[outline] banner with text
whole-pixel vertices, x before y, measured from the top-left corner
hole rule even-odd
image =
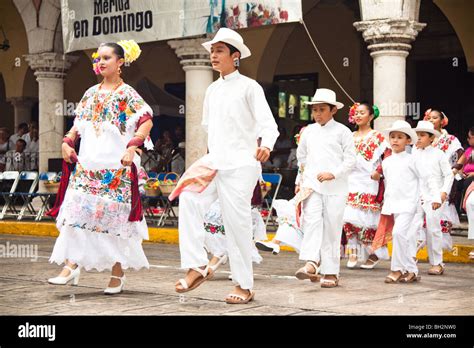
[[[133,39],[138,42],[147,42],[200,35],[217,31],[221,27],[236,29],[299,21],[302,16],[302,7],[301,0],[258,0],[254,1],[234,0],[62,0],[61,5],[64,52],[69,52],[99,47],[99,43]]]

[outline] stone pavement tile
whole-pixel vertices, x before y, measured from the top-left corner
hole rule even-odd
[[[345,315],[340,313],[327,311],[320,311],[306,310],[302,310],[302,311],[292,314],[289,315],[294,316],[330,316]]]
[[[236,309],[227,311],[224,315],[238,316],[245,315],[271,316],[280,316],[291,315],[302,312],[300,310],[293,308],[284,307],[278,306],[272,306],[258,305],[258,301],[256,300],[248,304],[244,305],[227,305],[231,307]]]
[[[460,297],[466,294],[441,294],[436,291],[426,292],[428,291],[421,291],[417,293],[405,293],[401,289],[400,296],[358,304],[354,304],[345,307],[339,306],[332,306],[330,310],[341,312],[348,314],[353,314],[362,313],[370,315],[398,315],[402,314],[411,315],[442,315],[447,313],[447,311],[459,309],[464,309],[464,314],[474,315],[474,310],[472,298]],[[416,284],[411,284],[407,285],[395,285],[398,286],[411,286],[416,287]]]

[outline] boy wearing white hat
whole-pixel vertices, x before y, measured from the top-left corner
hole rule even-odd
[[[240,60],[251,55],[249,48],[244,44],[243,39],[237,32],[227,28],[220,28],[213,40],[203,43],[204,48],[209,52],[212,68],[220,73],[220,78],[211,84],[206,91],[203,109],[202,125],[208,133],[208,161],[217,172],[216,176],[202,193],[192,192],[183,192],[180,197],[179,229],[180,237],[181,267],[189,270],[184,279],[180,279],[176,284],[176,292],[184,292],[194,289],[212,275],[212,268],[209,267],[207,254],[204,248],[205,232],[203,227],[204,215],[215,200],[219,198],[227,240],[229,261],[235,287],[233,292],[226,297],[226,303],[237,304],[247,303],[253,299],[252,236],[251,198],[261,171],[260,162],[267,161],[279,134],[277,126],[261,86],[254,80],[240,74],[238,68]],[[261,137],[261,145],[256,144]]]
[[[381,214],[386,215],[393,215],[394,223],[392,231],[393,244],[391,266],[391,272],[385,279],[385,283],[395,283],[400,282],[409,283],[419,280],[417,266],[412,252],[416,246],[416,230],[412,228],[419,201],[419,179],[420,175],[415,165],[414,156],[405,151],[407,145],[417,142],[417,134],[406,121],[396,120],[391,127],[384,132],[389,141],[393,154],[382,161],[382,166],[385,183],[384,201]]]
[[[443,235],[440,224],[441,216],[447,198],[454,180],[454,176],[447,158],[441,150],[432,146],[433,140],[441,135],[434,127],[432,123],[428,121],[419,121],[415,129],[418,139],[416,143],[416,148],[412,152],[415,159],[415,164],[421,176],[420,183],[420,187],[421,203],[418,208],[416,219],[417,223],[413,225],[417,230],[426,218],[426,238],[429,260],[432,267],[427,273],[431,275],[441,275],[444,271],[444,265],[442,261],[443,253],[442,243]],[[416,250],[413,256],[416,257]]]
[[[318,272],[325,276],[320,279],[321,287],[330,288],[338,286],[340,265],[340,247],[343,223],[343,214],[348,194],[348,174],[355,164],[356,160],[355,148],[352,133],[347,126],[335,121],[333,117],[344,105],[336,100],[336,96],[333,90],[322,88],[317,90],[311,101],[305,103],[312,106],[312,117],[316,123],[307,126],[301,136],[297,151],[298,164],[302,172],[297,190],[300,190],[297,200],[302,203],[302,218],[301,226],[304,234],[299,259],[306,261],[306,265],[297,271],[295,275],[299,280],[308,279],[314,282],[319,279]]]

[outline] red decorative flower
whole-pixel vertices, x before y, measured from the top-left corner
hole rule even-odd
[[[121,101],[119,104],[119,110],[122,111],[126,110],[127,106],[127,103],[125,101]]]
[[[119,177],[115,177],[112,181],[109,186],[110,186],[110,189],[115,190],[117,189],[121,181]]]

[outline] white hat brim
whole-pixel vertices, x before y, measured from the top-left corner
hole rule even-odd
[[[307,105],[324,104],[329,104],[337,107],[337,109],[342,109],[344,106],[344,104],[336,101],[337,102],[323,101],[306,101],[303,103]]]
[[[424,132],[432,134],[436,136],[437,137],[441,136],[441,133],[438,131],[433,129],[427,128],[415,128],[414,131],[417,132]]]
[[[388,129],[387,129],[383,132],[387,139],[388,139],[391,132],[395,132],[396,131],[404,133],[408,135],[411,139],[411,144],[415,144],[417,142],[418,138],[415,129],[409,128],[390,128]]]
[[[240,58],[243,59],[248,57],[251,56],[251,52],[249,48],[244,44],[235,40],[231,39],[224,39],[226,38],[218,40],[213,39],[213,40],[202,43],[202,45],[210,54],[212,45],[218,42],[222,42],[227,43],[233,46],[237,49],[238,49],[241,55]]]

